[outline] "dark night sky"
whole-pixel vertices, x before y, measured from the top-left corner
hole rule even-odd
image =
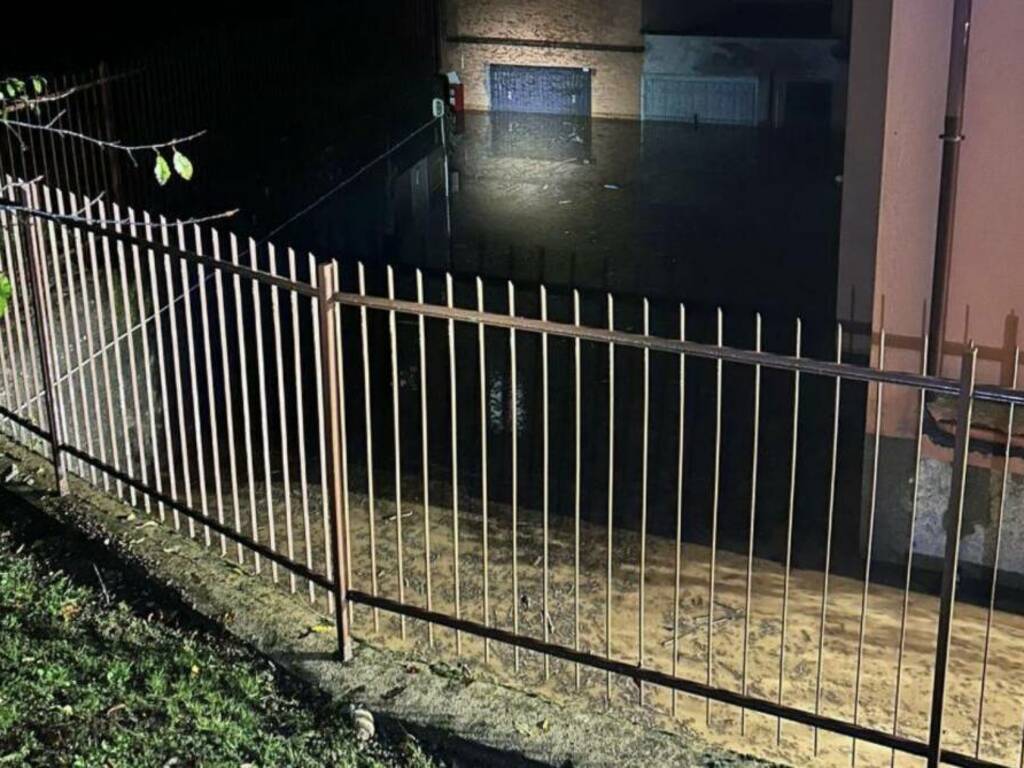
[[[99,60],[114,61],[138,57],[154,47],[188,36],[197,29],[225,24],[236,25],[313,14],[329,15],[341,21],[350,20],[353,26],[378,22],[384,18],[386,3],[376,4],[358,3],[353,0],[306,0],[292,4],[279,4],[279,10],[254,10],[255,3],[229,2],[202,3],[197,0],[177,0],[169,11],[156,16],[149,6],[125,0],[101,3],[102,12],[89,14],[74,10],[47,20],[44,34],[31,31],[38,28],[38,20],[27,16],[19,26],[17,18],[7,21],[3,44],[0,48],[0,67],[7,71],[57,71],[94,65]],[[18,29],[27,30],[22,34],[16,33]]]
[[[38,13],[17,12],[5,18],[4,44],[0,49],[0,65],[7,71],[53,71],[89,65],[101,60],[131,59],[160,44],[185,36],[197,28],[227,24],[237,25],[297,15],[322,14],[333,17],[340,29],[361,30],[353,39],[366,39],[367,33],[387,35],[387,24],[393,21],[394,5],[352,0],[307,0],[292,4],[279,4],[277,10],[254,10],[256,4],[237,2],[202,3],[197,0],[181,0],[157,16],[147,6],[124,0],[101,3],[99,12],[88,13],[80,9],[63,11],[46,19],[45,31],[40,33]],[[644,0],[644,31],[737,36],[812,37],[830,36],[833,0]]]

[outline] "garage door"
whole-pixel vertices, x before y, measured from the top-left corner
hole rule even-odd
[[[645,75],[643,82],[643,118],[649,120],[686,121],[739,125],[757,125],[757,80],[753,78],[696,78],[668,75]]]
[[[491,64],[490,70],[491,111],[590,116],[591,106],[590,70],[571,68],[498,65]]]

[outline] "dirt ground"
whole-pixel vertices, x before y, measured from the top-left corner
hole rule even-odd
[[[927,737],[938,608],[937,597],[910,593],[902,665],[898,665],[903,592],[884,586],[870,586],[860,666],[859,705],[854,711],[863,582],[833,575],[829,580],[823,656],[818,658],[823,574],[793,569],[790,576],[781,699],[788,705],[813,712],[821,663],[820,713],[892,732],[898,667],[901,680],[898,733],[921,740]],[[747,557],[719,550],[716,557],[711,676],[712,684],[737,691],[743,687],[743,633],[748,632],[746,683],[750,696],[779,700],[784,570],[778,563],[754,558],[750,616],[745,613]],[[716,745],[801,765],[815,756],[813,728],[783,721],[780,741],[777,719],[683,694],[644,685],[643,707],[659,726],[672,731],[673,717]],[[979,756],[1014,767],[1018,764],[1024,708],[1024,617],[997,611],[993,616]],[[482,519],[477,500],[459,499],[459,603],[456,607],[452,512],[446,505],[430,507],[430,573],[432,607],[478,621],[484,621]],[[956,608],[946,710],[946,747],[973,755],[976,747],[987,610],[960,602]],[[582,696],[603,707],[607,698],[604,672],[582,669],[578,693],[573,664],[492,643],[485,661],[483,640],[463,635],[461,658],[500,680],[553,697]],[[707,681],[709,548],[685,543],[681,559],[677,676]],[[675,544],[670,538],[646,537],[644,665],[673,672],[673,611]],[[611,655],[620,661],[638,662],[639,535],[617,529],[613,536]],[[607,533],[604,527],[582,522],[580,535],[579,644],[583,650],[605,653]],[[549,527],[548,633],[551,641],[571,646],[575,639],[574,532],[571,518],[552,514]],[[518,530],[519,632],[543,639],[543,525],[538,513],[520,509]],[[488,598],[491,625],[513,629],[512,510],[491,503],[488,530]],[[425,544],[422,501],[404,500],[401,521],[404,600],[426,606]],[[379,645],[428,651],[428,628],[408,619],[403,642],[399,617],[356,606],[354,633]],[[397,518],[392,500],[375,502],[376,590],[387,597],[398,598]],[[351,494],[352,588],[373,593],[368,505],[364,495]],[[820,732],[817,759],[824,765],[849,765],[852,755],[851,738]],[[322,562],[323,529],[318,494],[310,490],[310,543],[314,566]],[[639,691],[632,681],[612,677],[610,689],[612,707],[635,706]],[[304,561],[306,551],[301,499],[296,493],[292,506],[294,556]],[[890,765],[891,751],[859,742],[855,756],[861,765]],[[436,651],[451,658],[457,653],[454,631],[438,627],[432,631]],[[278,547],[287,549],[283,496],[274,501]],[[914,765],[924,761],[897,754],[896,765]]]
[[[381,647],[381,642],[356,643],[354,660],[341,665],[336,658],[336,641],[328,620],[318,608],[287,594],[285,578],[277,588],[219,553],[219,547],[203,548],[203,535],[193,542],[116,500],[73,479],[71,499],[58,499],[53,496],[52,469],[40,456],[0,441],[0,469],[5,501],[2,518],[9,519],[22,501],[26,543],[39,548],[47,535],[59,548],[80,553],[83,562],[62,553],[57,560],[97,589],[127,587],[144,597],[144,616],[156,609],[190,617],[213,633],[226,632],[314,689],[334,697],[344,708],[355,704],[371,710],[380,734],[405,747],[419,745],[451,765],[520,766],[527,765],[588,766],[594,768],[645,768],[652,765],[765,766],[765,762],[711,745],[680,725],[669,730],[653,727],[653,715],[632,705],[608,712],[580,697],[540,697],[490,678],[483,666],[470,667],[443,656],[443,642],[436,652],[395,652]],[[15,503],[9,505],[7,491],[13,491]]]

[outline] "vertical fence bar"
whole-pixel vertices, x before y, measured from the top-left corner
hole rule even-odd
[[[60,382],[66,382],[67,391],[66,400],[62,394],[61,405],[70,405],[70,426],[68,422],[67,407],[62,408],[63,419],[62,434],[68,437],[73,436],[76,446],[81,446],[80,430],[77,410],[74,406],[73,368],[68,330],[67,315],[65,311],[64,283],[60,267],[57,229],[54,221],[51,217],[46,223],[50,248],[50,261],[48,267],[52,272],[57,300],[61,345],[64,355],[64,369],[68,372],[65,376],[58,373],[57,385],[59,389]],[[43,186],[44,210],[48,213],[53,213],[55,209],[49,186]],[[82,462],[75,462],[80,475],[84,474]],[[66,241],[66,229],[61,228]],[[54,352],[55,358],[58,351],[55,347]]]
[[[615,408],[615,343],[608,343],[608,371],[609,375],[608,394],[608,474],[607,487],[606,558],[605,631],[605,653],[607,658],[612,659],[612,633],[613,557],[614,477],[614,462],[615,456],[614,441],[615,430],[614,426]],[[608,329],[614,332],[614,300],[610,292],[607,296],[607,313]],[[607,706],[611,706],[611,674],[609,670],[606,674],[605,697]]]
[[[44,352],[50,356],[50,368],[56,403],[59,407],[56,414],[59,431],[62,440],[69,436],[68,418],[64,406],[64,399],[61,389],[62,376],[59,348],[56,342],[56,324],[53,307],[53,292],[50,285],[50,265],[47,258],[46,220],[33,217],[29,220],[31,227],[32,242],[35,249],[34,259],[37,263],[33,265],[41,278],[44,320],[52,347]],[[33,210],[41,210],[39,186],[33,182],[26,190],[31,201],[30,206]],[[62,295],[58,300],[63,315]],[[52,221],[49,223],[52,238]],[[55,252],[55,240],[51,244]]]
[[[183,379],[178,327],[177,304],[173,281],[172,258],[168,250],[170,234],[166,217],[160,216],[159,225],[161,234],[160,241],[163,247],[164,282],[165,286],[171,346],[178,433],[181,449],[180,463],[186,503],[192,509],[192,487],[184,404]],[[168,431],[167,446],[169,461],[172,468],[171,478],[172,484],[176,482],[173,468],[176,463],[172,450],[169,423],[165,418],[165,427]],[[195,539],[195,526],[193,518],[189,516],[188,523],[189,537]],[[180,516],[176,509],[174,515],[175,528],[180,530]],[[184,312],[189,313],[189,307],[184,292],[182,299]],[[183,287],[183,291],[187,291],[187,283]],[[152,290],[156,293],[155,281]]]
[[[396,544],[398,598],[400,603],[405,603],[405,585],[402,524],[401,457],[400,404],[396,312],[392,309],[388,314],[388,324],[390,340],[390,351],[394,464]],[[387,294],[389,299],[395,300],[394,268],[388,264],[387,269]],[[406,622],[404,614],[399,616],[401,639],[406,640]]]
[[[234,527],[236,532],[242,533],[236,448],[234,402],[230,371],[231,367],[228,346],[227,317],[225,307],[223,277],[223,269],[215,267],[214,284],[219,330],[222,383],[224,391],[225,422],[228,447],[229,475],[231,484]],[[220,233],[211,229],[213,257],[217,262],[221,261]],[[239,565],[244,563],[243,546],[237,542],[236,557]],[[297,374],[296,396],[301,397],[302,377]],[[241,376],[245,376],[245,369],[241,367]],[[237,317],[235,323],[241,323],[241,318]]]
[[[213,373],[212,349],[207,290],[207,277],[205,267],[200,263],[197,269],[204,359],[205,367],[206,390],[210,436],[212,465],[214,480],[214,496],[217,507],[217,519],[220,524],[224,524],[223,484],[221,475],[220,444],[220,428],[218,422]],[[193,225],[193,238],[197,254],[203,255],[202,235],[198,225]],[[227,555],[227,538],[220,534],[220,548],[222,556]],[[280,355],[278,355],[278,370],[280,375]],[[293,558],[293,552],[289,548],[289,558]],[[279,317],[275,311],[275,322]]]
[[[365,427],[365,442],[367,470],[369,544],[371,569],[371,589],[374,596],[378,595],[378,585],[375,525],[375,483],[373,454],[372,404],[370,382],[370,364],[367,310],[365,306],[360,306],[360,326],[362,350]],[[358,288],[361,296],[366,296],[365,271],[363,263],[358,262]],[[373,607],[374,633],[380,633],[379,608]]]
[[[69,156],[69,163],[71,171],[69,177],[69,189],[79,190],[82,195],[88,193],[83,182],[82,161],[80,142],[76,140],[70,140],[62,143],[67,149]],[[66,100],[66,121],[70,130],[77,130],[76,113],[75,104],[78,98],[72,93]],[[64,91],[76,88],[78,84],[73,76],[65,76],[61,81],[60,89]]]
[[[14,271],[17,284],[14,297],[16,305],[20,296],[21,311],[24,317],[24,335],[27,340],[26,355],[23,361],[31,375],[31,387],[32,397],[29,402],[35,409],[34,423],[42,427],[45,422],[43,413],[45,402],[44,383],[40,378],[39,364],[43,350],[37,350],[38,335],[35,331],[36,315],[40,308],[34,301],[31,285],[33,264],[31,238],[31,231],[28,225],[20,221],[16,215],[12,215],[12,220],[15,225],[13,234],[15,267]],[[32,207],[26,188],[21,186],[26,195],[27,207]],[[26,416],[32,418],[31,411],[26,408]],[[25,265],[26,257],[29,264],[29,270]],[[29,249],[27,256],[23,249]],[[19,338],[20,344],[25,343]],[[40,392],[44,395],[41,399]]]
[[[833,415],[829,491],[822,589],[822,598],[819,629],[815,691],[815,715],[820,714],[822,685],[824,670],[824,653],[829,585],[836,491],[841,388],[842,380],[841,376],[836,376],[834,385]],[[843,325],[838,323],[836,335],[836,364],[842,364]],[[819,729],[814,727],[813,745],[815,757],[819,749]]]
[[[61,414],[63,410],[59,391],[55,385],[55,355],[51,340],[50,318],[45,308],[47,284],[44,264],[36,242],[35,225],[30,216],[26,226],[28,230],[26,240],[30,267],[28,276],[31,287],[34,306],[33,316],[39,351],[39,363],[42,370],[51,455],[58,492],[62,497],[69,492],[66,468],[60,446],[62,442],[61,425]],[[30,197],[26,206],[33,208]]]
[[[545,643],[550,641],[549,587],[550,581],[549,556],[549,542],[550,536],[549,523],[550,485],[549,471],[550,453],[549,399],[548,333],[541,333],[542,386],[542,563],[542,612],[543,636]],[[540,289],[540,305],[542,321],[547,322],[548,318],[547,288],[541,284]],[[550,657],[544,654],[544,681],[550,679]]]
[[[876,386],[876,399],[874,421],[875,430],[872,463],[871,486],[863,588],[861,603],[858,649],[855,672],[853,724],[858,724],[860,691],[862,673],[864,644],[866,628],[875,520],[877,505],[877,488],[884,389],[884,385],[880,380]],[[879,360],[879,371],[884,371],[886,344],[886,334],[883,328],[880,333]],[[858,740],[853,737],[851,749],[851,765],[856,765],[857,746]]]
[[[72,179],[71,168],[69,157],[69,145],[73,142],[66,140],[55,141],[55,148],[59,147],[60,154],[61,176],[60,181],[56,186],[58,191],[78,188]],[[55,93],[59,94],[64,92],[64,78],[52,78],[51,83],[51,90]],[[60,119],[64,123],[64,127],[69,127],[67,120],[67,97],[64,97],[59,113]]]
[[[334,315],[336,360],[337,358],[337,388],[339,401],[341,489],[344,514],[343,519],[344,544],[343,551],[344,565],[346,583],[352,585],[351,528],[351,512],[349,476],[348,441],[346,400],[345,369],[342,339],[342,310],[340,305]],[[340,268],[336,259],[331,263],[334,271],[334,289],[339,290]],[[354,617],[353,604],[349,601],[347,605],[349,624],[353,623]]]
[[[333,559],[331,542],[330,504],[332,503],[327,474],[327,438],[326,433],[324,392],[322,387],[317,387],[317,413],[321,500],[321,511],[324,540],[324,551],[325,573],[329,579],[333,578]],[[315,297],[311,300],[314,361],[316,380],[321,382],[324,372],[321,346],[320,313],[320,305],[319,298]],[[311,252],[308,256],[309,275],[314,288],[320,289],[319,272],[315,258]],[[336,610],[333,591],[327,591],[328,613]],[[247,423],[248,421],[247,388],[243,388],[243,400]],[[246,369],[243,350],[241,368]],[[255,512],[253,512],[253,524],[255,524]],[[241,316],[240,306],[237,314]]]
[[[289,291],[292,322],[293,368],[297,385],[295,389],[297,434],[296,439],[299,457],[299,478],[301,498],[306,566],[313,571],[313,565],[309,500],[305,421],[303,392],[302,353],[298,304],[299,295],[295,290]],[[288,254],[290,279],[297,282],[297,268],[295,251],[289,247]],[[307,580],[307,586],[310,602],[315,603],[315,589],[312,581]]]
[[[894,700],[893,731],[894,736],[898,733],[902,688],[902,674],[905,651],[913,559],[913,545],[916,529],[916,518],[918,505],[920,481],[920,469],[926,401],[926,390],[922,388],[919,392],[918,413],[918,421],[915,448],[914,471],[911,491],[912,495],[910,527],[908,537],[908,548],[901,616]],[[929,336],[925,333],[923,340],[921,374],[926,375],[929,356]],[[892,750],[890,765],[894,767],[896,751]]]
[[[94,341],[91,318],[93,314],[100,318],[102,309],[97,306],[95,313],[89,311],[89,300],[86,263],[81,230],[75,228],[75,251],[77,255],[77,268],[82,296],[83,314],[88,355],[93,411],[101,461],[107,462],[106,440],[101,412],[101,401],[97,373],[97,356],[101,354],[105,365],[105,352],[97,352]],[[90,261],[93,272],[93,282],[95,287],[95,273],[96,267],[93,234],[89,233],[86,239],[89,245]],[[103,491],[109,491],[109,476],[101,472]],[[71,193],[69,200],[71,209],[76,210],[76,197]],[[91,476],[94,486],[97,480],[97,474],[94,470]],[[84,417],[89,424],[88,408],[84,408],[85,412]],[[94,305],[98,294],[94,290]]]
[[[1010,468],[1011,453],[1015,412],[1015,405],[1011,402],[1008,407],[1007,436],[1004,452],[998,512],[995,523],[996,535],[993,558],[992,577],[986,621],[982,669],[975,747],[975,757],[979,757],[983,730],[986,688],[992,628],[996,598],[1002,539],[1002,526],[1004,517]],[[1016,389],[1018,385],[1018,377],[1020,361],[1020,351],[1019,347],[1014,350],[1011,388]]]
[[[513,590],[512,601],[513,633],[519,634],[519,604],[520,600],[518,570],[518,433],[519,425],[518,402],[518,380],[516,338],[516,330],[513,326],[509,331],[510,355],[510,404],[511,464],[511,514],[512,536],[512,570]],[[515,319],[515,287],[511,280],[507,283],[509,316]],[[520,668],[520,650],[517,645],[514,649],[514,669],[517,674]]]
[[[455,333],[454,320],[448,319],[449,379],[450,397],[451,462],[452,480],[452,516],[453,552],[453,580],[455,611],[455,618],[461,618],[460,551],[459,504],[457,392]],[[446,273],[446,293],[447,305],[450,310],[454,307],[454,287],[451,273]],[[461,631],[456,630],[456,653],[461,656],[462,648]]]
[[[3,252],[5,263],[4,271],[11,280],[14,294],[8,308],[8,316],[13,324],[13,331],[17,339],[11,338],[14,350],[12,368],[21,372],[21,376],[15,376],[15,390],[17,398],[15,410],[30,419],[35,396],[38,390],[33,387],[33,381],[30,372],[30,366],[34,366],[34,359],[29,353],[29,349],[25,339],[26,326],[29,322],[27,308],[23,314],[26,298],[20,286],[24,283],[23,268],[16,264],[15,249],[21,246],[17,244],[21,236],[20,224],[16,213],[12,212],[8,214],[0,208],[0,231],[2,231],[4,247]],[[22,442],[27,445],[32,438],[31,434],[26,430],[21,430]],[[5,182],[9,189],[14,182],[11,176],[6,176]]]
[[[425,587],[426,606],[428,611],[433,609],[432,594],[432,573],[430,527],[429,486],[429,442],[427,392],[427,372],[425,318],[422,314],[417,316],[418,333],[420,388],[421,446],[424,541]],[[424,291],[422,270],[416,269],[416,282],[417,300],[419,304],[424,305]],[[428,644],[433,648],[434,642],[434,632],[433,623],[427,622]]]
[[[39,347],[39,337],[36,331],[36,315],[43,310],[42,306],[36,303],[34,299],[32,284],[34,265],[35,233],[31,217],[27,217],[23,223],[20,235],[15,239],[16,255],[19,265],[19,271],[22,275],[25,307],[26,333],[29,343],[31,367],[34,387],[32,399],[36,409],[37,419],[36,423],[40,426],[44,426],[49,418],[46,413],[45,380],[42,376],[42,356],[48,352]],[[22,183],[21,187],[26,194],[27,206],[32,209],[31,188]]]
[[[113,466],[118,469],[123,469],[119,456],[118,443],[114,419],[115,414],[111,389],[111,378],[105,325],[104,302],[101,296],[99,280],[100,269],[94,233],[90,231],[88,237],[94,305],[98,329],[103,378],[103,391],[107,412],[108,431]],[[123,485],[119,480],[114,483],[118,499],[123,497]],[[113,311],[113,301],[107,303],[108,311]],[[101,206],[98,210],[98,215],[103,219],[103,211]],[[86,201],[87,208],[92,206],[92,201]],[[108,490],[105,480],[105,490]]]
[[[147,317],[145,304],[142,273],[143,263],[139,247],[133,243],[131,250],[135,281],[136,303],[142,347],[142,371],[144,380],[147,412],[148,416],[150,456],[153,462],[155,486],[158,492],[163,493],[163,481],[162,464],[157,443],[157,431],[154,390],[152,383],[152,364],[147,323],[152,319],[159,333],[161,314],[155,299]],[[129,207],[127,213],[129,224],[129,232],[133,239],[139,234],[135,211]],[[159,518],[163,521],[167,517],[164,502],[159,501],[157,505]],[[158,354],[158,363],[163,366],[163,355]],[[158,349],[162,353],[162,342]]]
[[[18,375],[18,371],[25,372],[24,366],[20,361],[24,348],[23,344],[15,339],[16,332],[20,335],[20,325],[15,317],[12,324],[12,317],[17,312],[18,302],[12,301],[2,319],[6,335],[5,345],[12,381],[14,400],[11,404],[11,409],[17,413],[28,400],[22,393],[22,385],[23,377]],[[12,274],[10,267],[10,226],[7,213],[0,207],[0,233],[2,233],[4,246],[0,251],[0,271],[8,276]],[[27,431],[12,425],[12,434],[19,437],[24,443],[27,438]]]
[[[86,438],[85,445],[90,454],[94,454],[92,435],[92,424],[88,417],[85,368],[82,352],[82,335],[79,318],[79,313],[75,282],[73,275],[71,241],[67,226],[61,225],[61,239],[63,254],[63,263],[70,306],[71,324],[74,346],[75,369],[82,414],[81,425],[79,421],[79,409],[74,404],[75,394],[69,383],[69,391],[76,443],[80,440],[80,425],[84,428]],[[64,194],[59,188],[56,192],[56,203],[58,215],[65,216],[67,212]],[[96,481],[96,468],[89,465],[88,472],[94,485]],[[79,462],[79,474],[84,478],[87,472],[85,462]],[[54,264],[55,271],[59,271],[60,265]],[[77,247],[80,247],[80,239],[76,239]],[[70,362],[70,352],[67,358]]]
[[[132,443],[126,443],[125,449],[130,458],[136,448],[138,451],[140,476],[144,485],[148,485],[148,463],[146,459],[145,438],[142,418],[133,324],[129,296],[127,267],[124,242],[121,236],[123,232],[123,222],[119,206],[115,202],[111,209],[114,220],[114,230],[117,235],[117,269],[120,285],[121,303],[124,313],[124,334],[127,344],[129,391],[131,395],[131,411],[134,418],[135,435],[134,448]],[[142,494],[144,508],[147,514],[151,514],[152,506],[149,494]],[[140,326],[144,335],[143,317],[139,315]],[[115,334],[115,340],[119,342],[119,337]]]
[[[271,307],[273,326],[273,335],[279,416],[282,478],[285,515],[287,556],[289,560],[294,562],[294,538],[288,430],[287,407],[285,396],[284,360],[281,324],[280,291],[277,285],[271,285]],[[268,244],[269,268],[271,274],[278,274],[275,248]],[[297,580],[293,571],[289,570],[289,587],[292,594],[296,592]]]
[[[52,387],[53,399],[51,404],[57,408],[55,415],[60,441],[63,442],[69,431],[63,396],[60,390],[61,370],[59,351],[55,341],[55,325],[49,274],[48,269],[44,220],[31,215],[28,219],[29,238],[27,242],[30,270],[34,270],[40,282],[42,303],[36,307],[43,315],[44,327],[47,333],[47,341],[52,345],[48,348],[40,348],[40,372],[43,378],[44,388],[47,384],[46,371],[42,366],[44,358],[48,357],[50,379],[48,385]],[[30,209],[40,210],[39,188],[35,182],[24,188]],[[66,488],[66,462],[64,462],[65,484]],[[44,174],[48,170],[44,163]]]
[[[269,418],[266,378],[263,321],[259,281],[253,279],[251,287],[256,329],[255,333],[261,432],[261,444],[263,464],[263,478],[266,492],[268,535],[269,545],[272,551],[277,551],[277,538],[274,512],[269,431]],[[249,243],[250,267],[257,270],[257,247],[254,240],[250,238]],[[272,580],[277,583],[279,579],[279,573],[276,561],[271,561]]]
[[[240,275],[236,273],[232,279],[232,286],[236,319],[237,345],[239,364],[245,449],[245,455],[250,534],[254,542],[260,542],[259,534],[256,495],[256,484],[252,433],[247,340],[244,318]],[[230,236],[231,261],[235,266],[239,265],[239,250],[237,237],[233,232]],[[254,552],[254,570],[258,575],[261,571],[261,556]],[[259,325],[259,317],[253,317],[253,324]],[[316,327],[317,316],[314,320],[314,327]],[[326,499],[326,481],[324,491]],[[317,345],[316,354],[320,353]],[[327,574],[330,578],[329,568]]]
[[[778,699],[780,706],[783,702],[783,689],[785,677],[785,657],[788,620],[788,605],[791,577],[792,555],[792,546],[796,493],[798,449],[801,374],[798,369],[794,374],[793,404],[792,415],[789,488],[783,594],[780,639]],[[795,358],[800,359],[802,348],[802,324],[799,317],[796,322]],[[776,744],[781,742],[783,719],[777,718]]]
[[[189,368],[191,404],[193,427],[196,443],[196,463],[203,517],[209,516],[206,480],[205,459],[203,446],[202,429],[200,425],[199,393],[195,349],[195,340],[190,282],[187,265],[185,259],[180,259],[180,270],[183,310],[185,315],[186,337]],[[185,236],[183,224],[179,221],[176,226],[179,249],[185,250]],[[211,543],[210,527],[203,525],[204,543],[208,548]],[[194,536],[194,527],[190,519],[190,536]],[[263,378],[261,373],[261,383]]]
[[[977,356],[977,349],[972,345],[962,358],[956,434],[952,468],[953,472],[949,503],[945,519],[946,538],[937,640],[927,762],[929,768],[938,768],[941,761],[944,710],[949,654],[952,632],[959,553],[963,519],[964,499],[967,475],[971,423],[973,411]]]
[[[488,454],[488,406],[486,378],[486,349],[485,326],[482,322],[478,324],[478,345],[480,413],[482,541],[482,554],[483,620],[484,626],[490,626],[489,549]],[[478,312],[483,313],[485,309],[483,280],[477,276],[476,281]],[[485,664],[490,662],[490,639],[484,638],[484,654]]]
[[[648,482],[650,399],[650,350],[646,347],[642,351],[643,361],[641,476],[640,536],[640,548],[638,570],[638,667],[643,668],[645,661],[646,548],[647,542]],[[646,338],[650,332],[650,315],[648,298],[643,298],[643,333]],[[639,704],[643,706],[644,692],[642,680],[637,682]]]
[[[335,315],[341,309],[331,303],[331,299],[337,289],[337,265],[321,264],[317,273],[319,319],[320,353],[322,361],[321,397],[327,404],[326,425],[327,438],[325,442],[327,453],[322,459],[327,469],[328,493],[324,496],[330,500],[331,547],[332,559],[335,564],[334,587],[335,619],[339,653],[342,661],[350,661],[353,655],[347,600],[348,585],[346,564],[343,558],[348,550],[345,539],[348,529],[345,521],[347,517],[346,497],[342,490],[342,473],[341,394],[339,386]]]
[[[151,302],[151,310],[155,328],[160,398],[162,405],[162,418],[164,433],[164,439],[171,497],[178,500],[177,475],[175,467],[177,462],[173,452],[172,433],[170,419],[170,406],[167,382],[166,361],[162,314],[165,309],[161,306],[157,278],[156,254],[151,246],[147,251],[147,260],[149,271],[149,283]],[[143,218],[143,231],[145,240],[151,245],[154,241],[151,217],[147,211]],[[175,530],[180,528],[179,512],[174,508],[172,514]],[[160,477],[160,464],[157,463],[157,476]],[[172,319],[171,308],[168,304],[167,311]],[[159,454],[159,449],[154,447],[155,456]]]
[[[707,640],[707,662],[706,679],[708,687],[714,683],[714,655],[713,638],[716,571],[720,486],[722,406],[723,362],[719,357],[715,364],[716,375],[715,382],[715,425],[712,513],[709,564]],[[723,330],[724,320],[721,307],[717,311],[717,345],[720,349],[723,345]],[[706,725],[711,726],[711,701],[709,697],[706,701]]]
[[[574,605],[574,650],[579,651],[581,647],[580,624],[580,576],[581,488],[581,341],[578,337],[573,340],[574,388],[574,551],[573,595]],[[578,289],[573,289],[573,324],[578,328],[580,324],[580,298]],[[578,692],[581,686],[581,665],[577,662],[574,666],[575,687]]]
[[[678,677],[679,635],[682,565],[683,533],[684,466],[686,399],[685,385],[686,357],[682,352],[679,356],[679,376],[678,405],[679,409],[678,430],[676,518],[673,598],[672,651],[672,675]],[[686,341],[686,314],[685,305],[679,304],[679,340]],[[678,691],[673,690],[671,710],[673,718],[677,716],[678,706]]]
[[[758,363],[754,368],[753,417],[752,432],[751,477],[750,505],[748,535],[748,549],[747,553],[741,671],[741,694],[748,695],[748,664],[750,617],[752,605],[752,583],[755,548],[760,431],[761,387],[761,367]],[[755,316],[755,352],[762,352],[762,317],[759,312]],[[740,718],[741,736],[746,734],[746,709],[741,707]]]
[[[5,313],[0,324],[4,331],[0,336],[0,382],[2,382],[2,405],[14,411],[21,402],[20,398],[12,393],[16,380],[14,373],[16,369],[13,364],[12,349],[12,342],[9,335],[10,327]],[[6,435],[15,440],[19,438],[19,425],[5,418],[0,421],[0,433]],[[3,265],[2,255],[0,258],[0,274],[6,274]],[[0,226],[5,226],[1,221]]]
[[[121,351],[117,306],[114,291],[114,271],[111,254],[110,235],[105,233],[102,237],[101,247],[106,278],[107,297],[111,330],[110,344],[113,348],[113,353],[115,364],[116,383],[121,425],[122,445],[125,462],[121,468],[130,476],[134,475],[134,462],[128,423],[129,408],[126,402],[123,359]],[[98,213],[100,220],[100,227],[105,230],[109,229],[110,223],[107,219],[105,204],[101,199],[98,204]],[[128,495],[131,505],[136,506],[138,493],[134,486],[129,486]],[[112,426],[112,441],[116,440]],[[117,212],[112,210],[112,214],[117,218]]]

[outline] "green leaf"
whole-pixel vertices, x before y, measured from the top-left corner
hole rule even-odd
[[[44,86],[44,79],[38,76],[33,76],[31,79],[33,90],[36,95],[42,94]]]
[[[16,92],[15,86],[10,80],[6,84],[6,90],[8,94],[12,98],[16,96],[17,90]]]
[[[166,185],[171,176],[171,169],[165,157],[157,152],[157,155],[154,169],[154,173],[157,183],[161,186]]]
[[[174,169],[183,180],[188,181],[192,178],[194,169],[192,163],[188,157],[175,148],[173,152],[173,163]]]

